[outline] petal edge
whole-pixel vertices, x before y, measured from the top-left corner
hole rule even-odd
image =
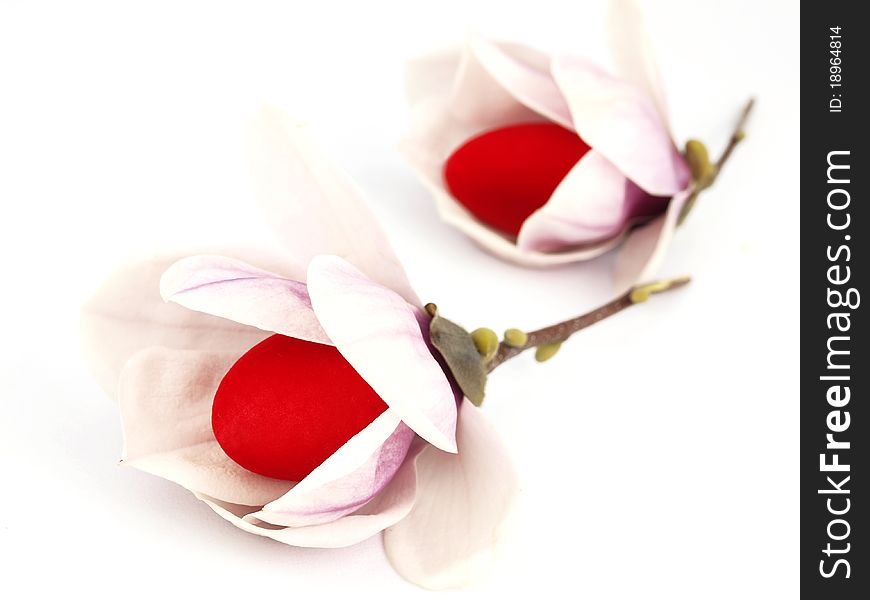
[[[397,293],[370,280],[351,264],[336,256],[318,256],[309,264],[308,283],[314,310],[324,329],[339,351],[393,411],[413,430],[432,444],[448,452],[455,452],[456,401],[449,382],[423,336],[417,316],[420,310],[404,301]]]

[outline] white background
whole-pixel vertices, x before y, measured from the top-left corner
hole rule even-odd
[[[122,444],[117,410],[82,369],[78,352],[77,308],[121,260],[157,249],[211,242],[274,246],[252,205],[240,144],[243,121],[266,100],[308,121],[336,157],[362,184],[421,295],[467,326],[534,328],[587,310],[608,299],[611,258],[545,271],[524,270],[491,258],[438,220],[429,198],[395,149],[407,121],[401,82],[403,61],[427,50],[461,42],[470,27],[496,37],[605,58],[602,3],[576,0],[392,2],[0,2],[0,258],[2,270],[0,369],[0,596],[67,595],[97,597],[179,597],[187,593],[236,598],[412,597],[425,595],[391,571],[378,539],[342,550],[295,549],[237,531],[180,487],[116,464]],[[678,236],[662,274],[694,274],[692,286],[633,309],[577,336],[547,365],[519,358],[492,376],[486,409],[512,448],[524,484],[517,526],[492,577],[452,596],[504,598],[513,592],[592,598],[795,598],[798,585],[798,3],[782,1],[661,0],[644,3],[666,80],[678,138],[697,136],[720,149],[740,105],[750,93],[759,99],[747,140]]]

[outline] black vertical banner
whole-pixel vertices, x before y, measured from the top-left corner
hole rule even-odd
[[[801,312],[801,588],[803,597],[837,600],[870,598],[870,493],[867,448],[870,443],[870,357],[870,331],[867,327],[870,293],[865,284],[870,270],[867,248],[870,235],[870,167],[868,163],[870,103],[864,80],[870,71],[870,27],[859,14],[865,7],[862,2],[813,1],[801,3]]]

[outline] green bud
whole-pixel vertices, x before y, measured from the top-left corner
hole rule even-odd
[[[509,346],[517,348],[522,348],[528,343],[528,336],[525,332],[515,328],[509,328],[504,333],[504,342]]]
[[[673,288],[687,284],[691,279],[686,276],[665,280],[661,280],[638,286],[632,289],[629,295],[631,302],[635,304],[645,302],[653,294],[663,292]]]
[[[479,328],[470,333],[479,354],[486,360],[491,359],[495,354],[499,345],[499,340],[497,334],[492,330],[488,328]]]
[[[537,347],[535,353],[535,359],[539,362],[545,362],[554,356],[559,350],[561,346],[561,342],[555,342],[557,343],[545,344]]]
[[[635,304],[644,302],[648,300],[651,294],[651,292],[646,286],[637,288],[631,290],[630,294],[630,298],[631,302]]]
[[[685,148],[685,156],[691,171],[694,181],[701,186],[706,186],[711,182],[715,175],[716,167],[710,160],[708,151],[705,145],[699,140],[692,139],[687,142]]]

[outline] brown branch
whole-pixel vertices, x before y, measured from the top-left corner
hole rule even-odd
[[[629,307],[647,300],[651,294],[658,293],[683,286],[689,282],[688,277],[659,281],[634,287],[629,291],[604,305],[590,312],[556,324],[528,333],[526,343],[521,346],[512,346],[503,341],[499,345],[494,357],[486,364],[489,372],[508,360],[531,348],[564,342],[573,334],[594,324]]]
[[[745,137],[745,127],[755,103],[755,98],[750,98],[745,105],[726,147],[716,162],[716,175],[717,177],[722,167],[728,160],[736,147]]]
[[[745,127],[755,103],[755,98],[750,98],[745,105],[737,122],[730,138],[725,148],[719,158],[714,164],[715,168],[712,175],[708,180],[695,183],[695,188],[684,205],[678,218],[677,224],[682,225],[694,206],[700,193],[711,186],[715,182],[723,167],[730,158],[734,150],[737,146],[745,137]]]

